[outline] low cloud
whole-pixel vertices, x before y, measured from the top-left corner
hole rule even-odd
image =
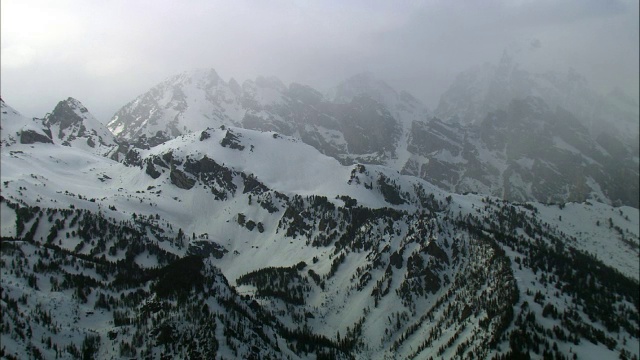
[[[536,70],[555,69],[561,71],[573,68],[582,73],[598,91],[605,93],[617,87],[634,97],[638,97],[638,3],[633,1],[494,1],[472,2],[431,1],[397,5],[384,2],[312,2],[196,1],[183,2],[113,1],[105,2],[8,0],[2,2],[2,95],[6,102],[28,116],[42,116],[60,100],[72,96],[81,100],[102,121],[107,121],[117,109],[156,83],[176,73],[194,68],[213,67],[225,80],[233,77],[240,81],[260,75],[276,75],[286,82],[300,82],[325,90],[354,73],[371,71],[398,89],[408,90],[432,107],[458,72],[484,62],[497,62],[504,50],[515,44],[525,50],[522,58],[526,65]]]

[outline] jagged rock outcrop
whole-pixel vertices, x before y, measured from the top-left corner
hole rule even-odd
[[[91,153],[115,159],[122,159],[126,153],[125,147],[118,143],[112,133],[101,123],[77,100],[71,97],[58,103],[52,112],[46,115],[43,120],[44,124],[50,129],[54,142],[62,145],[78,147]]]
[[[181,170],[173,168],[170,173],[170,177],[171,183],[179,188],[187,190],[191,189],[195,184],[195,180],[191,179],[184,173]]]
[[[24,130],[20,132],[20,143],[23,144],[46,143],[53,143],[50,137],[47,136],[34,130]]]

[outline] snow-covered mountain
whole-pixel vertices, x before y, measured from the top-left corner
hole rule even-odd
[[[396,106],[388,109],[385,105],[368,96],[362,96],[352,87],[349,100],[344,94],[339,97],[340,102],[329,101],[319,92],[307,86],[293,83],[287,87],[277,79],[259,77],[255,81],[247,80],[240,87],[234,79],[224,82],[213,70],[201,70],[181,74],[163,82],[125,106],[115,114],[107,126],[118,137],[142,147],[153,146],[182,134],[203,130],[208,127],[235,126],[264,131],[276,131],[282,134],[294,136],[315,147],[324,153],[352,164],[355,159],[365,159],[369,162],[382,162],[386,159],[394,157],[395,148],[403,135],[403,124],[394,119],[394,114],[410,113],[426,119],[423,107],[413,98],[406,95],[399,96],[384,84],[394,98],[387,101],[396,101]],[[350,82],[361,84],[361,77],[354,77]],[[341,86],[347,88],[348,82]]]
[[[157,85],[125,106],[117,112],[107,126],[115,136],[129,140],[142,139],[148,141],[152,146],[185,133],[200,130],[213,125],[229,125],[236,124],[238,116],[234,112],[240,112],[241,108],[237,94],[241,91],[237,83],[231,80],[228,84],[221,80],[214,70],[200,70],[186,73],[175,76]]]
[[[367,73],[348,78],[325,96],[308,86],[296,84],[286,85],[274,78],[261,78],[238,85],[235,80],[223,81],[213,70],[189,72],[174,77],[158,85],[118,111],[108,126],[122,140],[146,149],[183,134],[201,131],[207,127],[234,126],[263,131],[273,131],[295,137],[347,165],[360,163],[384,165],[410,175],[418,176],[449,191],[487,194],[514,201],[566,202],[593,199],[611,204],[621,204],[638,207],[638,149],[605,132],[596,137],[584,123],[592,119],[576,103],[593,103],[595,94],[588,90],[577,75],[563,83],[548,74],[546,84],[561,84],[548,91],[531,74],[520,70],[507,56],[497,68],[490,66],[462,75],[444,96],[438,111],[444,121],[430,116],[428,109],[408,93],[398,92],[382,81]],[[464,120],[462,125],[449,120],[454,114]],[[575,89],[561,101],[557,93]],[[583,118],[565,109],[564,105],[577,110]]]
[[[76,99],[69,98],[59,102],[52,112],[41,119],[35,118],[29,120],[8,105],[2,99],[2,147],[6,149],[14,144],[53,143],[82,149],[96,155],[108,157],[115,160],[123,160],[129,146],[125,143],[121,144],[116,141],[115,136],[101,123]]]
[[[491,196],[453,194],[414,176],[403,175],[390,167],[372,164],[345,164],[297,138],[272,131],[257,131],[227,125],[190,132],[146,149],[132,149],[122,163],[81,148],[54,143],[14,143],[5,147],[5,113],[1,164],[2,296],[2,357],[120,358],[124,357],[221,358],[397,358],[530,356],[536,359],[551,356],[614,359],[639,353],[638,277],[639,217],[638,208],[613,207],[597,201],[551,205],[536,202],[510,203]],[[32,121],[9,112],[13,129],[29,127]]]
[[[56,106],[53,111],[45,116],[43,122],[49,129],[52,135],[52,138],[55,143],[69,146],[78,147],[95,154],[108,157],[117,155],[119,145],[116,141],[114,135],[101,123],[77,100],[71,97],[66,100],[60,101]]]
[[[403,173],[419,176],[443,188],[460,193],[467,192],[490,194],[515,201],[525,201],[533,199],[543,202],[581,201],[587,199],[638,207],[639,190],[638,157],[632,148],[605,134],[595,139],[589,133],[588,129],[572,114],[560,108],[553,110],[540,97],[530,97],[520,100],[512,100],[505,109],[491,113],[478,124],[465,126],[455,123],[448,123],[435,119],[427,124],[415,123],[409,143],[409,150],[417,160],[411,158],[403,169]]]
[[[605,132],[620,138],[629,144],[635,144],[638,133],[638,120],[640,116],[638,103],[619,90],[613,92],[606,97],[599,94],[590,88],[586,79],[573,69],[565,73],[550,71],[542,73],[534,73],[522,68],[512,53],[505,51],[499,63],[495,65],[487,63],[460,73],[452,84],[442,95],[434,116],[449,122],[458,122],[462,124],[476,124],[484,120],[488,114],[505,108],[512,100],[522,99],[533,96],[541,98],[553,109],[560,107],[570,112],[595,136]]]

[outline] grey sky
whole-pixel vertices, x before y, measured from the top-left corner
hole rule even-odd
[[[27,116],[42,116],[53,109],[57,102],[70,96],[77,98],[104,123],[123,105],[155,84],[176,73],[196,68],[211,67],[225,80],[233,77],[240,81],[260,75],[277,76],[286,83],[300,82],[324,91],[355,72],[370,71],[399,90],[408,90],[432,108],[458,72],[484,62],[497,62],[505,48],[521,48],[521,59],[530,69],[567,71],[570,67],[585,75],[594,88],[603,93],[617,87],[638,98],[639,30],[638,1],[577,0],[573,1],[540,0],[387,2],[383,1],[157,1],[69,1],[1,0],[1,95],[6,102]]]

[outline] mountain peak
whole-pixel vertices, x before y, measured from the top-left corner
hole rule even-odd
[[[86,107],[78,100],[72,97],[68,97],[65,101],[60,101],[65,103],[70,107],[78,109],[79,111],[83,113],[87,113],[88,111]]]
[[[70,127],[76,124],[84,122],[86,120],[98,122],[92,115],[91,115],[86,107],[77,99],[70,97],[65,100],[60,101],[56,106],[53,111],[45,116],[45,121],[48,126],[59,125],[61,131]]]
[[[103,156],[111,156],[117,147],[114,137],[104,125],[98,121],[80,101],[72,97],[70,97],[65,100],[60,101],[51,113],[47,114],[44,119],[44,123],[49,129],[52,135],[54,142],[69,146],[80,147],[87,151]]]
[[[240,96],[242,93],[242,89],[239,83],[233,78],[231,78],[228,82],[228,84],[231,90],[236,96]]]
[[[169,78],[155,87],[156,88],[172,87],[175,88],[182,88],[186,86],[195,86],[196,88],[207,89],[213,88],[218,86],[224,82],[213,68],[200,68],[196,69],[184,71]]]

